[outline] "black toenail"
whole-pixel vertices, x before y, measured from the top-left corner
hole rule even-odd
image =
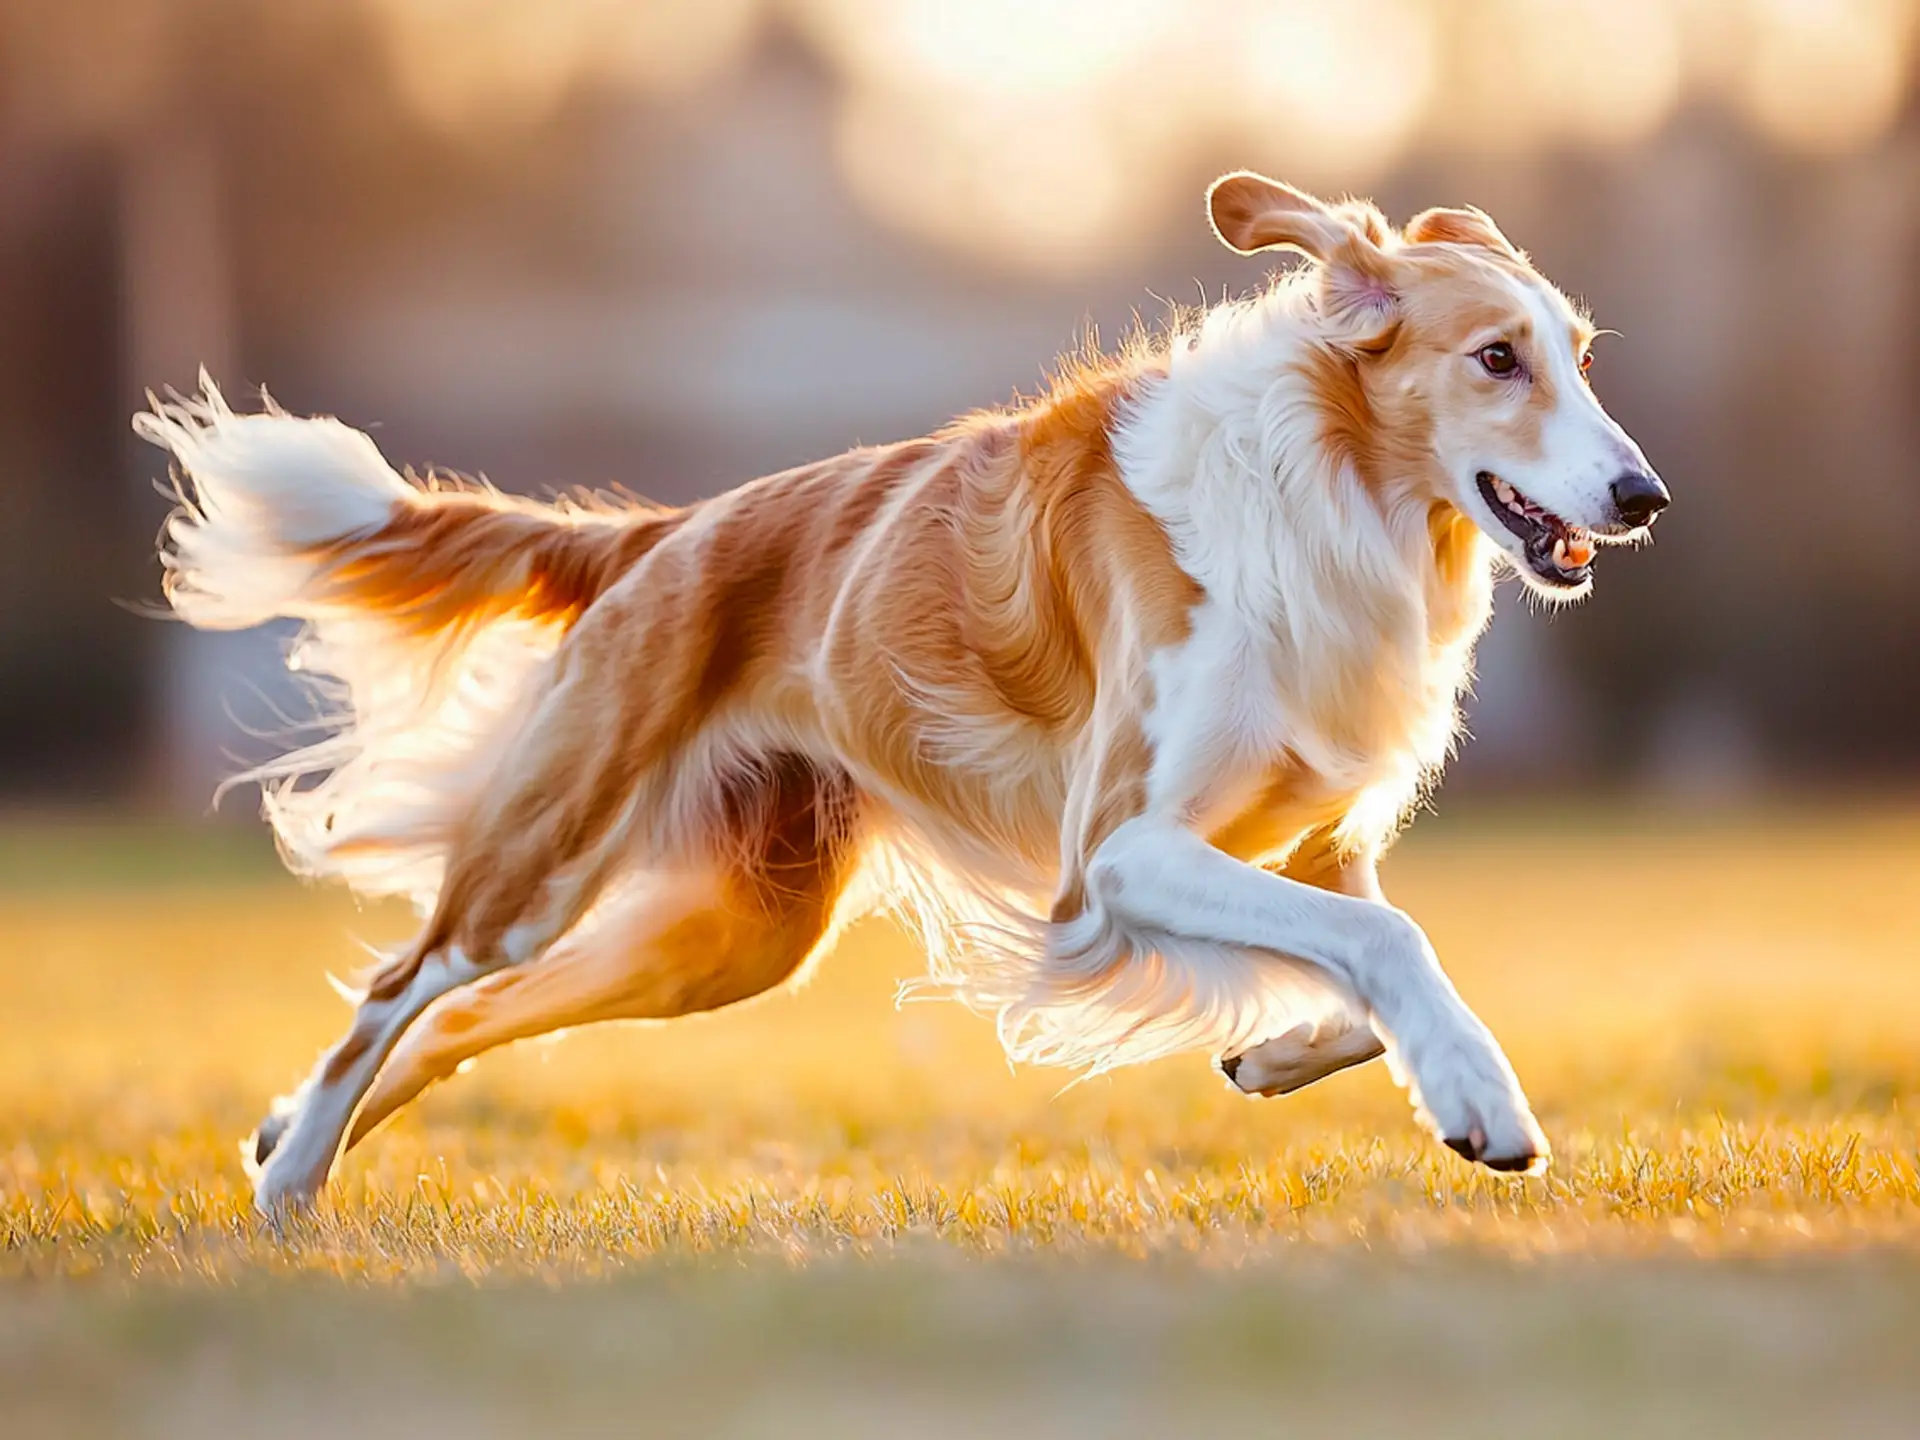
[[[256,1141],[254,1151],[254,1161],[257,1166],[265,1164],[274,1151],[285,1132],[286,1122],[279,1117],[270,1117],[261,1123],[256,1134]]]
[[[1476,1161],[1477,1157],[1471,1139],[1446,1138],[1443,1142],[1447,1147],[1463,1158],[1471,1162]]]
[[[1229,1081],[1237,1084],[1237,1073],[1242,1064],[1243,1056],[1237,1055],[1223,1057],[1218,1061],[1219,1068]]]
[[[1507,1157],[1483,1158],[1481,1163],[1493,1170],[1506,1173],[1526,1172],[1536,1161],[1537,1157],[1529,1153]]]

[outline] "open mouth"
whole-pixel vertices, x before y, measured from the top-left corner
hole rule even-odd
[[[1479,493],[1494,515],[1522,542],[1524,563],[1534,576],[1551,587],[1575,589],[1591,580],[1596,543],[1590,530],[1570,524],[1536,503],[1491,472],[1480,471],[1475,478]]]

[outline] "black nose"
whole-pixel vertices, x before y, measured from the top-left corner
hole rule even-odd
[[[1650,524],[1656,516],[1670,504],[1671,494],[1658,477],[1648,472],[1630,472],[1614,479],[1609,490],[1621,520],[1630,527],[1638,528]]]

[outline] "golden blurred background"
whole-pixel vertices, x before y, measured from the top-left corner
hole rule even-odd
[[[1399,218],[1430,203],[1479,203],[1609,326],[1595,381],[1678,495],[1652,552],[1610,558],[1593,604],[1548,618],[1504,615],[1487,642],[1459,788],[1611,787],[1703,798],[1813,782],[1897,787],[1920,771],[1920,583],[1903,547],[1920,518],[1914,463],[1920,376],[1920,111],[1915,98],[1916,0],[363,0],[6,0],[0,26],[0,798],[203,807],[213,781],[298,706],[275,675],[277,636],[197,637],[116,606],[154,598],[159,461],[125,427],[147,386],[190,386],[202,362],[225,384],[370,426],[393,460],[482,472],[511,489],[616,484],[682,501],[845,446],[914,432],[1027,387],[1084,332],[1258,283],[1263,267],[1228,255],[1206,235],[1198,197],[1218,171],[1249,165],[1322,190],[1371,193]]]

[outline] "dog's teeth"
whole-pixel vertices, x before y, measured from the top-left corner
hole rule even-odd
[[[1556,566],[1562,569],[1576,568],[1569,562],[1569,547],[1565,538],[1556,538],[1552,552],[1552,557]]]
[[[1496,495],[1502,503],[1510,507],[1514,506],[1515,496],[1511,486],[1503,480],[1496,478],[1493,488]]]

